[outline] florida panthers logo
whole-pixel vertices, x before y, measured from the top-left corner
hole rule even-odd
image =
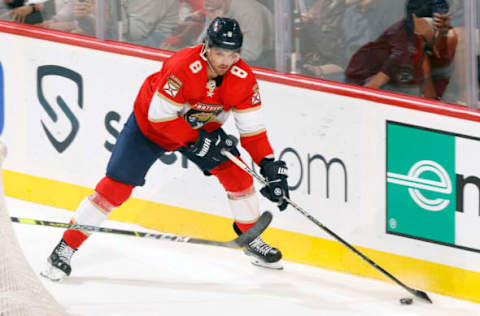
[[[184,114],[184,118],[189,124],[192,128],[196,129],[200,128],[207,123],[214,120],[224,109],[222,105],[216,104],[211,104],[197,103],[190,106],[193,107]]]

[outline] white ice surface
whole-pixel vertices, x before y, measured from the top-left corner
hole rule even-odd
[[[428,293],[434,302],[432,306],[415,299],[412,305],[404,306],[399,304],[399,298],[412,296],[397,285],[329,271],[285,261],[283,271],[266,270],[251,265],[241,251],[205,246],[184,244],[111,234],[95,233],[72,258],[72,275],[62,283],[55,283],[42,278],[41,281],[70,315],[226,315],[230,316],[261,315],[280,315],[301,316],[338,315],[413,316],[417,315],[452,316],[480,315],[480,305],[439,295]],[[56,228],[19,224],[13,225],[25,255],[37,274],[45,267],[46,258],[60,239],[63,230]],[[8,198],[7,205],[11,216],[68,222],[72,212]],[[107,221],[103,226],[143,231],[147,231],[139,226]]]

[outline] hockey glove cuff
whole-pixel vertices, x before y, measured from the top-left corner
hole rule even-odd
[[[269,184],[260,190],[261,194],[268,199],[273,202],[277,202],[279,207],[280,211],[286,210],[288,203],[283,197],[289,198],[289,190],[287,181],[288,173],[288,169],[285,162],[281,160],[274,161],[273,159],[269,158],[263,158],[259,165],[260,167],[260,173],[265,179]]]

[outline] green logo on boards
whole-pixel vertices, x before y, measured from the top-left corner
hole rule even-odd
[[[386,127],[387,136],[386,153],[386,229],[387,233],[423,240],[471,251],[480,252],[480,239],[477,234],[480,224],[480,165],[477,158],[480,151],[480,142],[479,138],[423,128],[389,121]]]
[[[455,159],[455,136],[388,122],[387,127],[387,231],[393,233],[450,244],[455,244],[455,222],[456,190]]]

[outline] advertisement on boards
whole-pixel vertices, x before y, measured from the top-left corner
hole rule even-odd
[[[480,252],[480,242],[478,236],[478,228],[480,224],[479,194],[480,190],[480,169],[477,158],[471,153],[480,152],[480,139],[468,136],[388,121],[386,126],[387,132],[386,204],[387,214],[387,220],[386,227],[387,233],[399,235],[476,252]]]

